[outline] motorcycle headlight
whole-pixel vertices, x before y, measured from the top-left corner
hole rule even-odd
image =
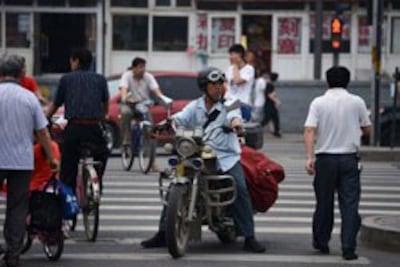
[[[197,146],[194,140],[188,138],[184,138],[177,141],[176,148],[179,155],[185,158],[189,157],[195,154],[197,150]]]

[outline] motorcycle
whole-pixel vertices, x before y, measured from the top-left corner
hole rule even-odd
[[[176,128],[174,144],[165,147],[173,154],[168,161],[170,168],[161,173],[159,181],[161,201],[167,206],[166,213],[166,241],[169,253],[174,259],[184,256],[190,240],[201,241],[202,226],[207,225],[211,231],[215,233],[222,243],[231,243],[235,241],[237,236],[237,230],[230,212],[229,206],[236,200],[236,184],[233,176],[220,173],[217,169],[217,158],[212,148],[206,144],[208,135],[204,133],[203,127],[192,129]]]

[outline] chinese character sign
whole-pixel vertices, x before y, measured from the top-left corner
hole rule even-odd
[[[198,14],[197,17],[197,23],[196,27],[197,31],[196,38],[196,49],[198,52],[202,52],[206,53],[207,51],[207,15],[205,14]]]
[[[301,52],[301,18],[278,18],[278,54],[297,54]]]
[[[234,44],[235,40],[235,18],[213,18],[212,23],[212,28],[211,53],[226,53],[230,46]]]
[[[358,52],[361,53],[369,53],[371,50],[372,42],[371,44],[372,32],[372,28],[368,25],[366,16],[359,16],[358,19]],[[382,26],[382,49],[385,50],[385,36],[386,18],[385,16]]]

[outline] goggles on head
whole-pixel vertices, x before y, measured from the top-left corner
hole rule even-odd
[[[207,76],[207,81],[210,82],[222,82],[226,81],[226,79],[225,74],[218,70],[212,70]]]

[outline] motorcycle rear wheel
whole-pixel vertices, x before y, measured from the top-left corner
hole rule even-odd
[[[168,197],[168,204],[166,226],[166,238],[168,250],[170,254],[173,258],[178,258],[184,256],[186,251],[190,234],[190,225],[187,219],[189,207],[189,194],[188,189],[186,185],[177,184],[172,187]]]

